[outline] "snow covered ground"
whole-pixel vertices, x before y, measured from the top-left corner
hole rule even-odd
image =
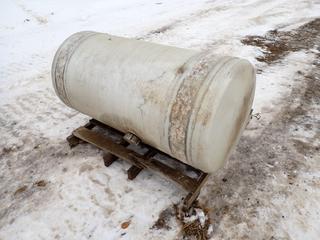
[[[67,1],[33,0],[2,0],[0,21],[0,239],[169,239],[182,238],[185,232],[172,213],[166,220],[169,227],[158,229],[153,227],[161,212],[170,208],[184,196],[184,192],[165,180],[144,171],[132,182],[127,180],[125,172],[129,165],[123,162],[116,162],[109,168],[105,168],[101,159],[101,152],[91,146],[83,145],[70,150],[65,139],[72,130],[85,122],[88,118],[68,108],[60,102],[53,92],[50,75],[51,61],[60,43],[72,33],[83,30],[93,30],[165,44],[246,58],[258,68],[256,95],[254,105],[255,112],[263,117],[259,120],[253,119],[247,127],[236,150],[225,167],[210,177],[199,198],[201,206],[206,209],[211,224],[208,235],[213,239],[319,239],[320,231],[320,54],[320,22],[309,23],[320,17],[320,0],[302,0],[298,1],[282,0],[229,0],[219,1],[197,0],[160,0],[154,1],[140,0],[96,1],[72,0]],[[266,38],[262,46],[255,41],[244,41],[249,34]],[[278,44],[276,50],[269,47],[270,42]],[[275,58],[265,59],[271,52]],[[300,39],[295,33],[305,36]]]

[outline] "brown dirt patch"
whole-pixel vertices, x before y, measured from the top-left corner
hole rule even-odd
[[[314,60],[310,65],[308,72],[297,71],[290,95],[282,99],[277,106],[279,111],[269,123],[263,127],[261,134],[253,136],[249,135],[242,136],[235,152],[229,161],[227,166],[219,171],[209,179],[202,192],[206,205],[211,207],[210,214],[212,221],[214,238],[221,239],[229,238],[234,239],[253,239],[257,238],[266,239],[288,239],[287,233],[279,231],[278,224],[284,218],[286,210],[270,208],[270,204],[276,197],[294,200],[291,196],[297,189],[302,192],[301,178],[305,172],[317,171],[318,167],[313,159],[319,156],[319,144],[317,140],[320,136],[319,106],[320,102],[320,54],[314,54]],[[268,36],[273,35],[273,38],[261,37],[256,37],[257,41],[250,42],[257,46],[272,50],[266,52],[260,59],[267,63],[272,64],[284,57],[290,52],[300,50],[300,49],[315,53],[315,45],[319,42],[320,32],[318,19],[289,32],[270,31]],[[241,226],[247,231],[241,232],[224,232],[220,226],[221,223],[232,226]],[[269,213],[265,220],[259,219],[261,209],[268,209]],[[308,130],[311,134],[305,135],[295,132],[299,129]],[[310,182],[306,180],[302,185],[312,187]],[[260,231],[261,229],[268,227],[268,231]],[[304,201],[299,207],[304,207]],[[280,184],[276,185],[275,178]],[[304,39],[307,35],[310,39]]]
[[[320,22],[320,17],[314,20],[303,25],[296,29],[289,31],[280,31],[276,29],[269,31],[263,36],[252,35],[248,36],[241,41],[243,44],[248,45],[256,46],[261,48],[264,54],[265,55],[255,58],[261,62],[272,63],[277,61],[283,58],[291,52],[302,50],[307,50],[312,48],[319,42]]]
[[[150,32],[150,34],[157,34],[164,33],[172,28],[172,26],[170,25],[167,25],[163,26],[157,29]]]
[[[14,192],[14,196],[15,196],[26,191],[27,190],[27,186],[23,186],[19,188]]]
[[[48,183],[44,180],[40,180],[36,182],[35,181],[35,186],[40,187],[45,187],[47,184]]]
[[[194,206],[188,212],[184,212],[180,210],[175,205],[176,213],[176,218],[181,226],[181,232],[180,230],[181,238],[181,239],[188,240],[194,239],[201,240],[206,240],[210,239],[211,235],[209,229],[211,225],[211,223],[209,215],[209,210],[200,205],[199,202],[195,202]]]
[[[121,228],[124,229],[128,228],[131,222],[131,220],[127,221],[126,221],[121,224]]]
[[[196,201],[189,211],[184,211],[182,207],[176,204],[169,207],[161,212],[160,212],[159,216],[157,220],[154,224],[151,229],[162,230],[160,229],[169,230],[171,229],[170,225],[169,225],[172,218],[175,218],[180,226],[180,231],[178,235],[178,239],[183,239],[187,240],[192,239],[206,240],[209,239],[211,234],[209,230],[210,226],[211,226],[210,217],[208,216],[209,210],[203,207]]]
[[[171,218],[175,216],[175,212],[173,207],[169,207],[160,212],[159,216],[157,220],[152,227],[152,229],[158,229],[156,230],[163,229],[170,230],[171,228],[169,224]]]

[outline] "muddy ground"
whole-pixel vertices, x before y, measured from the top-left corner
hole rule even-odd
[[[202,227],[198,219],[186,226],[182,219],[181,230],[182,239],[208,239],[213,236],[218,239],[254,239],[260,228],[269,228],[268,232],[261,239],[290,239],[290,235],[284,231],[278,235],[276,229],[278,225],[273,223],[280,222],[284,219],[289,217],[287,211],[270,207],[270,203],[274,197],[286,199],[291,194],[303,194],[311,189],[320,187],[320,177],[308,179],[298,175],[303,173],[320,171],[320,54],[318,51],[309,72],[296,71],[295,82],[292,86],[290,95],[281,100],[279,110],[272,120],[262,130],[259,135],[253,136],[248,134],[242,137],[235,152],[225,168],[210,178],[200,198],[201,206],[209,217],[213,230],[208,233],[208,226]],[[280,31],[276,29],[268,32],[265,36],[248,36],[241,41],[245,44],[261,47],[263,56],[256,57],[258,61],[271,65],[278,62],[291,52],[303,50],[311,51],[320,50],[320,19],[316,19],[295,29],[288,31]],[[253,231],[245,231],[241,234],[231,234],[220,230],[220,225],[227,218],[230,229],[240,224],[244,224],[244,229]],[[162,223],[158,227],[167,228],[168,215],[164,214],[171,211],[167,210],[161,213],[160,217],[156,224]],[[303,201],[294,203],[294,210],[307,217],[308,213],[303,211],[304,203]],[[261,219],[259,209],[267,208],[270,215],[265,220],[257,224]],[[273,184],[282,184],[278,192],[273,192]],[[303,132],[312,133],[310,138],[303,136]],[[297,135],[297,131],[302,131],[302,136]],[[254,117],[251,121],[258,121]],[[258,74],[262,74],[262,68]],[[181,218],[177,218],[181,223]],[[246,128],[250,129],[250,125]]]

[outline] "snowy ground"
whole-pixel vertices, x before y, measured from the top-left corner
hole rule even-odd
[[[2,0],[0,21],[0,239],[169,239],[182,238],[184,234],[183,228],[172,214],[165,218],[167,228],[152,228],[164,210],[170,210],[185,194],[169,182],[147,172],[142,172],[134,182],[127,181],[125,172],[129,165],[123,162],[116,162],[109,168],[104,167],[101,158],[101,152],[91,146],[83,145],[70,150],[64,138],[73,130],[89,118],[65,107],[55,95],[51,86],[50,69],[53,56],[60,43],[72,33],[82,30],[93,30],[160,43],[242,57],[251,61],[258,68],[256,97],[254,104],[255,111],[263,117],[259,120],[253,119],[248,126],[235,152],[225,167],[210,177],[199,198],[201,206],[207,211],[211,224],[209,234],[212,239],[319,239],[320,231],[320,38],[319,21],[307,25],[320,16],[320,1],[258,0],[195,1],[191,0],[160,0],[76,1]],[[253,41],[248,35],[262,36],[263,41]]]

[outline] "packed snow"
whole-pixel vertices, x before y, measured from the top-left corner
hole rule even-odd
[[[53,57],[60,43],[73,33],[84,30],[91,30],[163,44],[212,52],[216,54],[230,55],[248,59],[258,69],[254,112],[262,115],[260,120],[253,118],[245,130],[237,148],[224,168],[212,175],[200,194],[199,203],[206,211],[195,207],[195,214],[184,219],[185,223],[199,220],[202,226],[209,220],[206,230],[207,238],[216,239],[320,239],[320,112],[318,90],[320,78],[320,32],[317,33],[312,48],[293,51],[270,63],[258,61],[266,52],[260,47],[241,42],[249,35],[263,36],[271,30],[294,32],[302,26],[320,17],[320,0],[272,0],[268,1],[256,0],[197,0],[161,0],[153,1],[141,0],[95,1],[75,0],[64,1],[34,0],[2,0],[0,19],[0,236],[0,240],[19,239],[173,239],[189,238],[183,231],[183,224],[176,219],[174,214],[168,214],[168,227],[158,229],[153,227],[160,213],[178,203],[186,193],[170,182],[147,171],[143,171],[133,182],[126,179],[126,171],[130,166],[123,161],[117,161],[108,168],[104,167],[100,150],[88,145],[82,145],[70,149],[65,139],[72,130],[85,123],[89,118],[67,107],[59,101],[52,88],[50,72]]]

